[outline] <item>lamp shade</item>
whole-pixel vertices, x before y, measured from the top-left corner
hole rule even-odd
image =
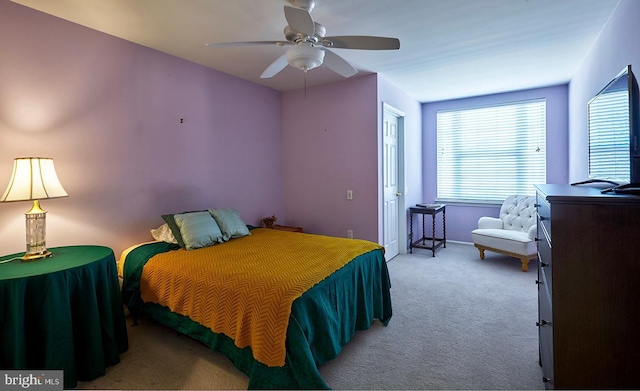
[[[36,200],[63,197],[69,196],[62,186],[58,178],[54,167],[54,163],[51,158],[31,157],[26,158],[15,158],[14,163],[13,172],[8,186],[1,198],[0,202],[22,201],[29,200]]]

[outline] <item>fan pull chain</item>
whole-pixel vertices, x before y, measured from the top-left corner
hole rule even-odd
[[[307,80],[306,76],[307,74],[305,71],[304,73],[304,98],[306,101],[307,85]]]

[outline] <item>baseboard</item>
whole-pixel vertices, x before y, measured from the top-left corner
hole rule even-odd
[[[454,240],[447,240],[447,244],[452,243],[466,245],[473,246],[475,245],[471,242],[460,241]],[[408,246],[407,248],[400,251],[399,252],[400,255],[403,255],[410,254]]]

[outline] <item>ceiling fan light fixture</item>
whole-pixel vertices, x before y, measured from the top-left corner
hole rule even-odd
[[[290,48],[287,52],[287,60],[289,65],[306,72],[319,66],[323,63],[325,52],[321,49],[308,45],[301,45]]]

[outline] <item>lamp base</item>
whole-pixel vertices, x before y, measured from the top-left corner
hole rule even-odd
[[[26,262],[38,260],[39,259],[51,257],[53,254],[49,251],[47,249],[47,251],[40,253],[25,254],[21,259],[22,262]]]

